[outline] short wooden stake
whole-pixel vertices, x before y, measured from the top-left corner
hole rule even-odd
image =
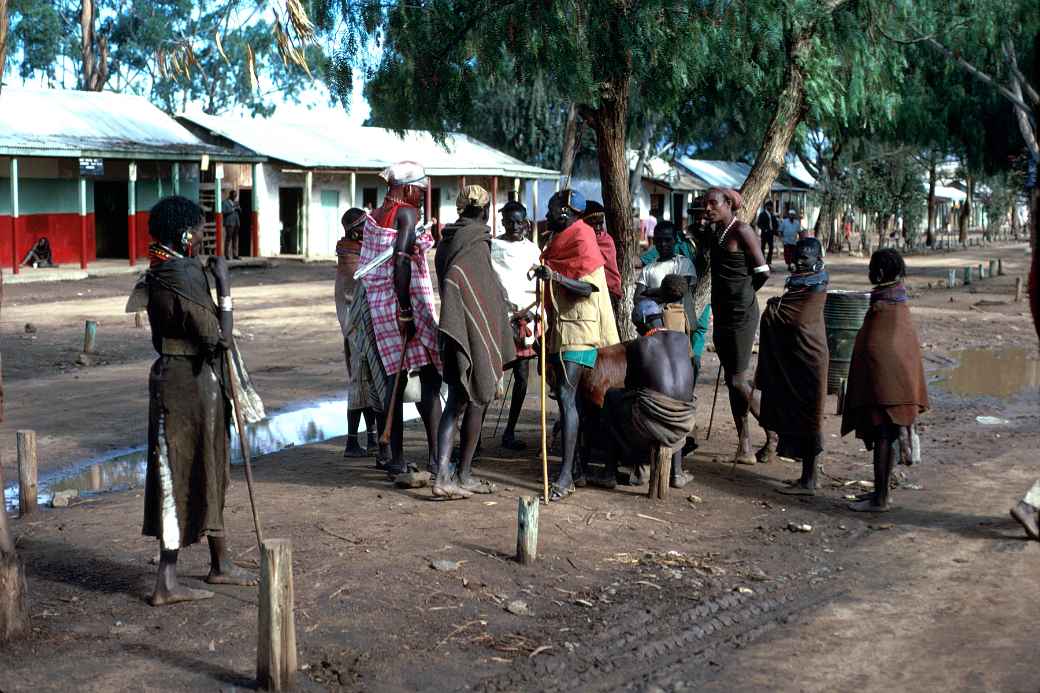
[[[651,499],[662,500],[667,497],[670,482],[672,458],[672,449],[662,446],[655,446],[651,452],[651,468],[648,495]]]
[[[1002,258],[997,258],[997,270],[998,276],[1004,276],[1005,272],[1004,271]]]
[[[96,344],[97,322],[92,320],[87,320],[85,323],[84,344],[83,351],[84,353],[91,354],[95,352]]]
[[[36,510],[37,506],[38,485],[37,480],[37,448],[35,431],[29,430],[19,430],[16,435],[17,457],[19,480],[19,513],[24,516]]]
[[[948,271],[947,288],[954,288],[957,286],[956,269],[949,269]]]
[[[136,311],[135,314],[135,328],[139,329],[144,327],[144,321],[143,317],[144,315],[143,311]]]
[[[534,563],[537,559],[539,507],[539,498],[535,496],[519,497],[518,508],[517,556],[517,562],[526,565]]]
[[[6,508],[0,502],[0,644],[28,635],[30,628],[30,616],[24,568],[17,554],[7,524]],[[0,473],[0,489],[3,489],[3,479]]]
[[[836,415],[840,416],[843,415],[845,398],[847,385],[847,379],[841,377],[839,384],[839,388],[837,394],[837,398]]]
[[[1019,276],[1015,280],[1015,291],[1014,302],[1018,303],[1022,301],[1023,291],[1023,284],[1024,286],[1023,278]]]
[[[970,285],[971,283],[972,268],[969,266],[964,268],[964,285]]]
[[[257,666],[257,680],[260,687],[271,691],[284,691],[292,688],[297,667],[297,656],[294,617],[294,597],[291,542],[286,539],[267,539],[262,543],[259,597]]]
[[[999,271],[998,264],[997,260],[991,259],[988,266],[988,277],[995,277],[999,275]]]

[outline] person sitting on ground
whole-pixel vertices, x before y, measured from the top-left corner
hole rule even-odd
[[[348,432],[343,457],[363,457],[369,454],[375,454],[378,446],[375,409],[371,404],[369,390],[373,378],[363,376],[362,353],[352,353],[349,336],[353,328],[350,321],[352,304],[360,284],[353,277],[359,266],[364,226],[368,216],[363,210],[354,208],[346,211],[340,221],[345,232],[336,245],[337,269],[334,291],[337,315],[344,341],[347,376]],[[358,440],[358,429],[363,416],[367,432],[367,449],[360,446]]]
[[[42,267],[47,268],[52,268],[58,266],[53,263],[53,258],[51,248],[47,237],[40,237],[22,260],[22,266],[28,266],[34,268]]]
[[[472,185],[461,190],[456,203],[460,219],[444,228],[435,259],[441,299],[441,308],[439,324],[441,356],[448,393],[438,432],[438,474],[433,489],[433,496],[449,499],[467,498],[474,493],[491,493],[494,487],[471,476],[471,466],[487,407],[494,398],[504,365],[515,358],[513,335],[508,316],[506,296],[492,268],[490,249],[491,234],[487,223],[490,211],[490,195],[483,187]],[[457,466],[451,461],[456,423],[462,418],[460,459]]]
[[[795,272],[787,277],[784,295],[769,299],[761,319],[759,357],[755,380],[761,396],[757,418],[767,433],[767,443],[757,456],[760,463],[774,461],[776,454],[800,460],[802,464],[802,477],[777,491],[790,495],[815,495],[817,476],[817,459],[823,448],[822,428],[824,404],[826,400],[829,353],[823,313],[829,277],[824,267],[821,245],[817,239],[811,238],[797,242],[795,258]]]
[[[610,389],[605,396],[603,418],[611,437],[604,475],[591,480],[596,486],[612,488],[616,485],[619,460],[643,460],[655,446],[673,449],[670,485],[676,488],[684,487],[691,478],[682,469],[682,444],[693,429],[695,417],[695,403],[693,370],[689,355],[690,344],[686,335],[665,329],[660,306],[651,299],[639,299],[631,317],[641,337],[624,344],[627,367],[624,388]]]
[[[538,356],[534,346],[536,317],[534,311],[536,300],[536,282],[529,275],[530,270],[539,264],[540,249],[526,235],[530,227],[525,206],[512,200],[501,209],[504,234],[491,240],[491,257],[493,268],[506,294],[510,321],[513,329],[516,358],[504,366],[513,372],[513,385],[507,423],[502,438],[502,446],[508,450],[526,450],[526,443],[515,438],[515,428],[527,394],[531,360]]]
[[[866,499],[849,504],[853,511],[882,512],[889,510],[889,487],[893,465],[898,457],[908,461],[910,456],[900,454],[900,440],[909,438],[909,430],[920,414],[928,410],[929,403],[919,339],[911,317],[904,280],[906,272],[904,260],[896,249],[884,248],[873,253],[869,265],[869,279],[874,286],[870,300],[870,307],[855,341],[847,383],[841,430],[843,436],[853,431],[873,453],[874,475],[874,490]]]

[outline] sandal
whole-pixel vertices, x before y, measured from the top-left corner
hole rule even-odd
[[[561,501],[575,492],[575,487],[572,485],[566,488],[561,487],[555,483],[550,486],[550,502]]]

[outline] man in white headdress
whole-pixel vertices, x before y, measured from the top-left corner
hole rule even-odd
[[[396,378],[397,373],[417,371],[421,384],[421,398],[417,405],[425,427],[429,449],[429,472],[436,473],[436,438],[441,412],[439,394],[441,383],[437,323],[434,314],[433,288],[425,252],[434,245],[428,222],[426,227],[419,226],[419,205],[429,182],[422,166],[414,162],[400,162],[384,170],[380,175],[388,183],[388,191],[381,207],[373,211],[370,222],[365,229],[360,263],[362,268],[392,247],[391,259],[363,277],[371,314],[375,340],[386,376],[387,401],[384,410],[391,421],[390,460],[386,470],[391,477],[418,469],[403,459],[402,438],[402,394],[407,378]],[[390,398],[395,400],[394,410],[390,411]]]

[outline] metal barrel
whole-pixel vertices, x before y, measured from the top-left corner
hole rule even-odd
[[[825,325],[829,352],[828,385],[828,394],[837,394],[840,390],[842,380],[847,379],[855,340],[870,305],[870,293],[830,290],[827,295],[824,311]]]

